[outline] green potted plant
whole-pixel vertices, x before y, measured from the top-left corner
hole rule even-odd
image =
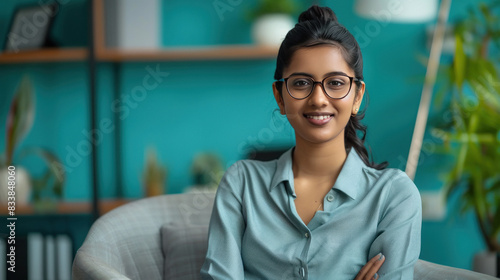
[[[24,204],[29,204],[31,194],[33,194],[33,203],[35,210],[43,211],[54,209],[55,201],[62,198],[65,178],[65,172],[61,163],[55,155],[46,149],[38,147],[27,148],[22,151],[15,161],[15,152],[16,148],[31,129],[34,121],[35,109],[35,100],[31,83],[29,77],[24,77],[21,81],[13,98],[7,118],[6,127],[6,148],[5,153],[0,162],[0,178],[1,182],[7,182],[9,170],[15,171],[15,201],[17,205]],[[48,167],[41,177],[30,176],[28,171],[18,164],[23,159],[32,155],[40,157]],[[5,190],[0,193],[0,201],[7,203],[9,199]]]
[[[193,177],[194,182],[193,186],[187,189],[187,192],[191,192],[195,191],[204,190],[215,191],[224,173],[224,170],[222,162],[216,154],[206,152],[208,153],[201,153],[196,156],[195,157],[191,166],[191,173]]]
[[[297,8],[295,4],[292,0],[260,0],[255,9],[251,12],[250,17],[254,20],[252,28],[252,37],[257,44],[269,46],[279,46],[284,38],[288,31],[294,27],[295,21],[291,14],[297,13]]]
[[[442,104],[442,123],[433,129],[433,135],[437,136],[443,140],[443,147],[446,152],[456,156],[453,166],[446,174],[446,189],[448,197],[453,193],[457,192],[461,194],[459,202],[462,211],[473,211],[475,215],[480,231],[487,248],[487,252],[475,255],[474,270],[496,276],[496,272],[485,270],[477,266],[490,262],[484,258],[492,258],[491,263],[496,263],[496,256],[500,251],[499,237],[500,233],[500,84],[499,59],[500,35],[499,16],[500,1],[495,1],[489,5],[479,4],[479,11],[472,9],[467,19],[456,24],[455,29],[456,44],[453,62],[449,65],[443,66],[447,82],[442,95],[436,95],[438,104]]]

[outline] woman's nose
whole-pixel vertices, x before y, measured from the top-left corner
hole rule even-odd
[[[316,83],[313,85],[313,89],[311,94],[308,98],[308,101],[309,105],[314,106],[321,107],[327,105],[329,101],[328,98],[329,98],[325,92],[324,91],[321,83]]]

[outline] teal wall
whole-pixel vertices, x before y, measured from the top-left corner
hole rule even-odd
[[[211,61],[122,63],[119,67],[122,100],[113,101],[113,73],[111,63],[98,64],[98,123],[112,119],[114,111],[118,110],[122,119],[123,192],[125,197],[136,198],[142,195],[141,178],[145,149],[150,146],[156,147],[160,160],[169,168],[168,193],[178,193],[193,183],[189,173],[190,162],[197,153],[211,151],[219,154],[227,166],[239,159],[246,157],[247,152],[256,147],[279,148],[293,145],[293,131],[283,118],[275,112],[276,106],[272,94],[271,86],[275,63],[273,59],[249,61]],[[371,98],[365,121],[369,128],[367,139],[376,161],[388,160],[392,167],[404,169],[426,68],[416,60],[419,55],[427,56],[425,29],[428,24],[388,24],[361,18],[354,13],[352,1],[319,1],[334,8],[341,22],[356,36],[362,46],[365,67],[364,74],[368,92]],[[36,89],[37,109],[34,127],[20,147],[43,146],[55,152],[68,168],[64,196],[67,201],[89,200],[91,196],[90,168],[92,159],[87,155],[89,124],[88,71],[85,62],[9,65],[0,65],[0,130],[4,131],[9,102],[23,74],[29,74]],[[202,0],[190,1],[171,0],[162,2],[162,43],[166,46],[207,45],[251,43],[250,24],[246,17],[247,11],[256,1],[246,1],[224,12],[221,19],[211,1]],[[485,248],[472,215],[460,216],[456,214],[455,199],[448,206],[449,213],[443,221],[435,222],[423,221],[421,259],[463,268],[470,268],[473,254]],[[84,1],[72,0],[63,7],[55,23],[54,36],[63,46],[85,45],[88,20]],[[100,197],[112,197],[116,196],[113,139],[115,131],[112,127],[100,130],[99,149]],[[443,183],[438,174],[443,171],[442,158],[430,149],[423,154],[415,182],[421,191],[441,189]],[[155,88],[147,92],[141,101],[126,103],[148,73],[148,68],[168,73]],[[0,38],[5,38],[8,23],[16,3],[37,2],[7,0],[0,3]],[[450,21],[464,17],[467,7],[476,1],[453,1]],[[43,169],[35,159],[24,159],[18,164],[26,165],[35,175]],[[426,143],[432,146],[433,140],[426,136]],[[5,147],[5,140],[1,137],[0,147]]]

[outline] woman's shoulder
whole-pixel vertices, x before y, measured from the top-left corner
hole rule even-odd
[[[251,187],[254,191],[262,187],[269,186],[276,172],[277,160],[266,161],[252,160],[246,159],[237,161],[230,166],[226,171],[219,185],[219,188],[229,190],[240,197]]]
[[[225,173],[233,173],[237,172],[239,176],[244,178],[247,177],[266,177],[275,173],[277,164],[277,160],[264,161],[248,159],[243,159],[245,160],[240,160],[235,162]]]
[[[225,177],[229,176],[232,177],[240,177],[240,179],[244,179],[245,177],[249,177],[254,176],[261,177],[274,174],[276,172],[277,160],[265,161],[246,159],[242,160],[239,160],[235,162],[227,169],[225,173]]]
[[[371,179],[373,183],[372,185],[382,189],[382,191],[388,192],[394,195],[411,196],[420,199],[420,194],[417,187],[412,180],[408,177],[406,173],[399,169],[395,168],[387,168],[380,170],[368,167],[363,169],[367,177]]]

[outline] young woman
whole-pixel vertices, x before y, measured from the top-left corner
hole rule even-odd
[[[365,92],[362,57],[358,43],[349,31],[339,23],[332,9],[314,6],[300,15],[298,24],[287,34],[278,53],[273,92],[281,113],[287,117],[295,132],[296,146],[285,153],[277,160],[266,162],[247,160],[239,161],[228,169],[218,188],[209,229],[208,251],[201,273],[204,279],[413,279],[413,265],[418,260],[420,251],[421,205],[419,192],[413,183],[403,172],[370,162],[363,138],[358,138],[358,130],[364,135],[366,128],[360,122],[364,115],[359,109]]]

